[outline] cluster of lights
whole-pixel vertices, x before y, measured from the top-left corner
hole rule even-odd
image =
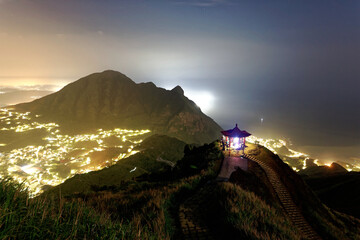
[[[143,130],[117,129],[108,130],[98,129],[95,133],[76,135],[73,136],[61,134],[58,125],[54,123],[40,123],[32,120],[29,113],[21,113],[5,109],[0,109],[0,126],[7,126],[0,128],[0,134],[4,131],[8,131],[14,134],[39,129],[45,130],[47,136],[43,138],[44,144],[37,146],[30,145],[20,148],[1,152],[0,148],[0,177],[9,176],[20,182],[24,182],[32,193],[34,195],[41,193],[43,186],[48,185],[54,186],[59,184],[76,174],[88,172],[101,169],[115,163],[120,160],[136,153],[135,147],[142,142],[144,135],[148,134],[151,130]],[[111,159],[105,159],[99,162],[93,162],[91,158],[92,153],[105,151],[110,148],[119,149],[121,153]],[[111,137],[118,139],[115,145],[110,145],[106,144],[106,140]],[[0,143],[0,147],[7,147],[7,143]],[[63,173],[61,169],[66,169]]]
[[[261,145],[265,147],[277,155],[280,148],[285,147],[290,152],[287,154],[282,154],[283,157],[297,159],[302,162],[301,163],[301,169],[306,169],[307,167],[307,161],[311,159],[310,158],[308,154],[296,151],[290,148],[289,144],[284,140],[280,139],[267,139],[259,138],[253,135],[248,137],[247,136],[246,140],[251,143],[255,143]],[[360,171],[360,164],[356,164],[351,165],[347,164],[346,163],[344,167],[349,171]],[[321,163],[318,159],[314,159],[313,162],[314,164],[319,166],[324,165],[330,167],[332,163],[333,162],[327,162]],[[291,166],[294,171],[300,171],[300,169],[294,166]],[[283,161],[290,165],[292,164],[287,161]]]
[[[290,149],[286,141],[281,139],[267,139],[259,138],[255,136],[252,135],[252,136],[247,137],[247,141],[248,141],[251,143],[256,143],[263,146],[267,148],[274,153],[277,154],[277,149],[279,149],[283,147],[286,147],[290,153],[285,156],[293,158],[304,157],[308,157],[308,155],[304,153],[303,153]]]

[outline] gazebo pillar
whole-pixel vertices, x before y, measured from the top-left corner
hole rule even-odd
[[[244,136],[243,141],[243,155],[244,153],[246,141],[245,139],[246,139]]]

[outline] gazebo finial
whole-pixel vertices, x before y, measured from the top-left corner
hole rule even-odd
[[[238,127],[238,124],[236,122],[236,127]]]

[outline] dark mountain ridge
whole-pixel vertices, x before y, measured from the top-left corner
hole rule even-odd
[[[326,205],[341,212],[360,218],[360,208],[359,204],[360,198],[360,191],[359,187],[360,181],[360,172],[352,171],[348,172],[344,167],[337,163],[333,162],[330,166],[312,166],[300,171],[299,174],[303,179]]]
[[[340,175],[348,173],[348,171],[343,167],[339,164],[334,162],[329,166],[316,166],[318,165],[308,167],[305,169],[299,171],[299,175],[309,177],[323,177],[337,175],[341,174]]]
[[[131,129],[150,129],[153,133],[164,134],[174,137],[189,143],[204,143],[211,142],[219,136],[221,127],[217,124],[209,117],[205,115],[195,103],[183,95],[183,90],[178,86],[171,91],[158,87],[152,82],[137,84],[123,74],[112,70],[108,70],[101,73],[95,73],[80,79],[66,86],[58,92],[54,93],[32,102],[15,105],[15,109],[21,111],[29,111],[33,114],[41,115],[40,119],[46,121],[52,121],[60,124],[61,128],[66,132],[74,133],[86,131],[90,129],[102,128],[104,129],[117,127]]]

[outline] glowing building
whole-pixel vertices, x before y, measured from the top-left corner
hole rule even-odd
[[[245,138],[251,135],[251,134],[246,131],[243,131],[239,129],[237,123],[235,127],[235,128],[220,132],[223,134],[223,143],[225,146],[225,147],[238,150],[244,150],[246,146],[245,143]]]

